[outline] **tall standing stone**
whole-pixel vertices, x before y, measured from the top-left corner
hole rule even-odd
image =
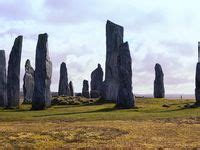
[[[154,97],[157,98],[164,98],[165,96],[164,81],[164,75],[160,64],[157,63],[155,66],[155,73],[154,88]]]
[[[194,103],[198,106],[200,106],[200,42],[198,42],[198,62],[196,66],[196,70],[195,85],[195,93],[196,103]]]
[[[116,107],[121,108],[132,108],[135,106],[135,102],[134,97],[132,91],[132,61],[129,48],[128,42],[124,42],[126,43],[121,44],[119,48],[118,65],[119,81],[120,85],[119,83],[118,95],[116,103]]]
[[[23,38],[22,36],[18,36],[15,40],[14,44],[11,51],[8,64],[8,68],[7,85],[7,92],[8,108],[16,108],[20,106],[20,70],[21,56],[22,46]]]
[[[4,50],[0,50],[0,63],[1,61],[0,66],[0,107],[6,107],[7,105],[7,86],[6,71],[6,61],[5,52]]]
[[[118,95],[119,81],[119,77],[117,65],[117,58],[119,54],[119,47],[123,42],[123,34],[124,30],[123,27],[113,23],[111,21],[107,21],[106,28],[106,55],[105,80],[103,86],[103,90],[102,97],[104,100],[111,101],[116,101]]]
[[[86,98],[90,98],[89,91],[89,85],[87,80],[84,80],[83,82],[82,95],[82,96]]]
[[[48,36],[45,32],[45,34],[41,34],[38,36],[38,40],[36,50],[35,70],[34,83],[34,90],[32,102],[32,109],[35,110],[41,110],[51,106],[51,93],[50,89],[52,73],[52,62],[50,61],[48,49]]]
[[[72,81],[71,82],[70,80],[69,85],[70,96],[74,96],[74,89]]]
[[[25,72],[23,80],[24,82],[23,86],[24,102],[27,103],[31,103],[32,101],[33,94],[34,88],[34,69],[32,67],[29,59],[27,59],[25,65]]]
[[[98,64],[98,66],[91,74],[91,83],[90,81],[91,89],[90,94],[91,98],[97,98],[101,96],[101,92],[103,80],[103,71],[100,64]]]
[[[68,84],[68,76],[66,64],[63,62],[62,63],[60,66],[60,73],[59,88],[58,93],[59,97],[60,95],[69,96],[70,94]]]

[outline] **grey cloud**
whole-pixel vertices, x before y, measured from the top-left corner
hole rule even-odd
[[[32,11],[32,7],[31,3],[28,3],[31,1],[26,0],[22,0],[18,1],[14,0],[7,0],[5,1],[0,1],[0,18],[3,19],[12,21],[15,20],[21,20],[32,19],[33,15],[31,9]]]
[[[165,47],[170,51],[174,53],[175,53],[181,54],[181,56],[185,55],[186,56],[194,54],[194,45],[193,45],[189,43],[184,42],[172,41],[161,41],[160,44],[164,47]]]

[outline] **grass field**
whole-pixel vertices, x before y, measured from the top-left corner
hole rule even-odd
[[[84,105],[66,105],[54,106],[46,110],[40,111],[30,111],[30,105],[22,105],[21,110],[10,110],[0,109],[0,149],[46,149],[69,148],[74,149],[78,148],[89,149],[111,149],[115,148],[128,149],[163,149],[167,148],[180,149],[195,149],[200,148],[200,108],[185,109],[184,105],[191,104],[195,101],[191,100],[177,100],[155,99],[147,99],[137,98],[137,109],[119,110],[114,109],[114,104]],[[165,104],[170,107],[162,107]]]

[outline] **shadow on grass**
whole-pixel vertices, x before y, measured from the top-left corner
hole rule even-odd
[[[42,115],[32,116],[35,117],[46,117],[55,116],[66,115],[70,115],[83,114],[98,113],[102,113],[100,112],[104,113],[108,112],[112,112],[120,110],[121,110],[123,109],[118,109],[114,107],[110,108],[105,108],[97,110],[91,111],[76,112],[68,113],[58,113],[54,114]],[[135,109],[136,110],[133,109],[131,110],[138,111]]]

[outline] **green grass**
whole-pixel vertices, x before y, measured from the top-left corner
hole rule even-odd
[[[133,148],[140,149],[171,148],[180,149],[184,148],[193,149],[200,147],[200,108],[186,109],[184,106],[188,104],[193,104],[195,100],[177,100],[155,99],[145,99],[139,98],[136,103],[138,108],[136,109],[123,109],[117,110],[112,103],[107,104],[89,105],[67,105],[53,106],[47,110],[37,111],[30,111],[31,105],[23,105],[19,110],[11,109],[0,109],[0,149],[32,149],[73,148],[71,149],[82,148],[86,149],[95,148],[105,148],[109,149],[118,148]],[[163,107],[164,104],[170,107]]]
[[[46,120],[69,120],[76,121],[80,120],[83,121],[106,120],[149,120],[166,118],[189,117],[196,117],[200,116],[200,109],[196,108],[190,109],[185,109],[183,105],[191,104],[195,101],[191,100],[177,100],[155,99],[137,99],[137,109],[122,109],[118,110],[114,108],[115,104],[110,104],[88,105],[66,105],[54,106],[46,110],[38,111],[30,111],[30,105],[22,105],[21,109],[17,110],[12,110],[0,109],[0,121],[12,121],[33,120],[37,121]],[[162,106],[164,103],[170,106],[169,108],[163,107]]]

